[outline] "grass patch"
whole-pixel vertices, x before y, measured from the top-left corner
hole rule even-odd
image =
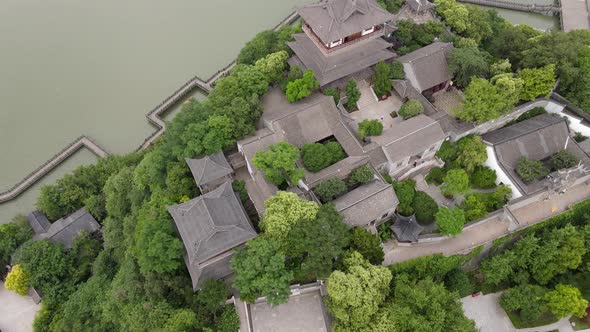
[[[538,320],[532,323],[524,323],[521,318],[519,312],[507,312],[510,319],[515,328],[519,329],[526,328],[530,328],[547,325],[557,322],[558,320],[554,315],[549,312],[544,313]]]

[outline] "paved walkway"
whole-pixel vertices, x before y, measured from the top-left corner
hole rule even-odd
[[[440,187],[433,185],[429,185],[425,180],[424,175],[420,174],[413,178],[416,182],[416,190],[426,192],[429,196],[433,198],[439,206],[443,206],[452,207],[455,205],[454,201],[446,198],[441,192]]]
[[[392,128],[403,121],[402,117],[392,118],[390,114],[394,111],[398,111],[402,104],[401,100],[394,95],[385,100],[379,101],[372,90],[369,83],[365,80],[358,81],[358,86],[361,93],[361,97],[357,103],[359,110],[349,114],[357,125],[363,120],[367,119],[372,120],[378,120],[382,122],[385,130],[389,128]]]
[[[390,241],[384,244],[385,259],[383,264],[387,265],[404,261],[422,256],[440,253],[447,256],[453,255],[476,247],[485,244],[509,233],[508,223],[501,220],[502,215],[486,222],[475,226],[467,230],[453,238],[447,238],[438,242],[413,244],[409,246],[397,246],[395,241]],[[565,211],[568,207],[589,197],[590,195],[590,185],[580,185],[575,188],[568,191],[562,195],[557,195],[547,200],[534,203],[522,208],[513,211],[513,213],[520,223],[520,227],[524,227],[532,225],[559,214]]]
[[[32,331],[32,327],[35,314],[40,309],[40,305],[35,304],[30,297],[22,297],[4,288],[4,283],[0,283],[0,330],[3,332],[27,332]]]
[[[569,322],[569,318],[564,318],[555,323],[539,327],[520,329],[516,329],[513,325],[506,313],[499,304],[499,298],[502,293],[492,293],[494,294],[480,295],[476,298],[469,296],[461,299],[465,315],[476,322],[476,325],[480,332],[547,332],[557,330],[561,332],[573,332],[574,330]]]

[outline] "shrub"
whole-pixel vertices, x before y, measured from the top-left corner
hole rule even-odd
[[[435,166],[428,174],[425,179],[428,184],[432,184],[441,185],[443,182],[444,176],[446,175],[446,171],[444,168],[436,167]]]
[[[392,232],[390,226],[392,225],[388,222],[384,222],[386,223],[383,223],[377,227],[378,235],[379,239],[383,242],[385,242],[392,238]]]
[[[391,67],[383,62],[381,62],[376,65],[375,72],[372,79],[373,84],[373,88],[375,93],[378,97],[385,96],[390,94],[393,88],[392,83],[390,77],[390,69]]]
[[[396,194],[400,202],[397,208],[398,213],[405,216],[409,216],[414,214],[414,210],[412,205],[416,191],[415,190],[415,181],[411,180],[406,180],[399,182],[394,182],[393,185]]]
[[[584,141],[589,138],[586,136],[579,132],[576,132],[574,138],[575,141],[579,143]]]
[[[328,96],[332,96],[334,99],[335,104],[338,104],[340,100],[340,93],[336,88],[330,87],[328,88],[327,88],[323,91],[324,95]]]
[[[489,189],[494,187],[497,176],[495,170],[488,168],[490,167],[480,166],[476,167],[474,172],[471,176],[470,180],[471,184],[474,188],[483,189]]]
[[[279,85],[282,91],[286,92],[288,84],[289,83],[295,81],[295,80],[303,78],[303,72],[300,67],[291,65],[287,77],[280,80]]]
[[[402,63],[398,61],[393,61],[390,66],[390,78],[393,79],[397,79],[401,80],[405,78],[404,68]]]
[[[344,181],[337,177],[333,177],[321,183],[315,188],[314,187],[314,191],[321,201],[325,203],[331,201],[341,195],[347,192],[347,187]]]
[[[331,141],[324,144],[325,147],[328,155],[330,156],[331,162],[332,164],[344,159],[346,155],[341,146],[338,142],[334,141]]]
[[[457,207],[450,209],[446,207],[442,207],[438,209],[435,215],[437,225],[439,229],[443,235],[450,235],[454,236],[460,234],[466,221],[464,211]]]
[[[357,103],[360,98],[361,94],[357,86],[356,82],[352,78],[347,84],[345,90],[345,92],[347,97],[347,101],[345,106],[348,111],[353,111],[357,109]]]
[[[477,195],[471,194],[466,196],[461,205],[465,212],[465,217],[467,221],[473,221],[481,218],[487,215],[487,209],[485,203],[480,200]]]
[[[561,150],[550,158],[550,164],[553,171],[570,168],[576,166],[580,160],[570,152],[566,150]]]
[[[353,184],[364,184],[370,182],[374,179],[374,174],[370,166],[368,165],[364,165],[352,171],[350,178],[350,182]]]
[[[6,289],[14,292],[24,297],[27,293],[30,285],[30,276],[21,266],[17,264],[12,267],[12,269],[6,278]]]
[[[448,171],[444,178],[444,182],[442,186],[442,192],[446,195],[450,195],[454,196],[465,193],[469,190],[469,177],[466,172],[462,169],[453,169]]]
[[[456,158],[458,153],[457,149],[455,145],[448,141],[444,141],[440,148],[439,149],[436,153],[436,156],[442,160],[446,162],[452,161]]]
[[[325,146],[319,143],[313,143],[309,144],[304,144],[301,149],[302,153],[302,157],[304,165],[309,171],[313,172],[317,172],[323,169],[331,164],[331,156],[327,152],[327,150]]]
[[[371,120],[365,119],[359,123],[359,135],[362,139],[368,136],[377,136],[381,134],[383,130],[383,124],[378,120]]]
[[[419,101],[415,100],[409,100],[402,105],[399,111],[399,115],[405,120],[406,120],[423,113],[424,109],[422,105]]]
[[[542,162],[538,161],[530,160],[525,157],[521,157],[518,161],[516,172],[525,183],[530,183],[540,179],[548,175],[550,171],[544,166]]]
[[[421,224],[431,224],[434,220],[434,216],[438,210],[438,205],[429,195],[424,192],[420,191],[416,191],[413,199],[412,206],[415,212],[416,220]]]

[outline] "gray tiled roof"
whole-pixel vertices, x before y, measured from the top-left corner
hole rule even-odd
[[[90,233],[100,229],[100,226],[91,214],[84,208],[82,208],[65,218],[60,219],[52,223],[46,233],[40,233],[36,235],[35,239],[47,239],[53,242],[61,243],[67,248],[71,248],[74,238],[82,231],[86,231]]]
[[[424,227],[418,224],[414,215],[408,217],[397,215],[395,223],[391,227],[399,241],[406,242],[417,242],[420,234]]]
[[[422,12],[435,7],[437,6],[433,3],[427,0],[407,0],[406,2],[412,10],[416,11],[417,12]]]
[[[354,226],[365,226],[375,220],[381,219],[383,212],[396,207],[399,202],[393,190],[392,186],[379,180],[363,185],[340,197],[333,201],[337,210],[342,214],[347,224]]]
[[[392,45],[381,38],[363,40],[354,45],[348,46],[330,55],[326,56],[310,38],[307,34],[302,33],[293,35],[295,41],[288,43],[289,47],[294,51],[300,62],[304,64],[306,68],[312,69],[321,86],[357,72],[385,60],[392,58],[396,54],[386,49]]]
[[[211,182],[233,173],[234,172],[221,151],[199,159],[184,158],[189,167],[198,186],[200,186]]]
[[[394,15],[385,10],[374,0],[328,0],[315,4],[303,6],[297,9],[298,13],[320,38],[326,44],[354,34],[394,19]]]
[[[228,180],[215,190],[184,203],[167,207],[173,218],[177,229],[183,241],[187,254],[187,266],[193,278],[193,288],[197,288],[199,281],[193,277],[207,272],[200,271],[209,264],[207,262],[257,236],[244,210],[232,189],[231,184]]]
[[[387,157],[390,162],[397,162],[405,158],[420,154],[436,143],[444,140],[446,136],[439,124],[427,116],[421,114],[404,121],[394,128],[389,128],[383,131],[382,135],[373,137],[373,141],[381,145]]]
[[[543,160],[565,149],[577,156],[586,166],[590,166],[590,158],[582,150],[574,140],[570,138],[567,123],[563,118],[549,114],[544,114],[539,116],[499,129],[483,135],[483,140],[488,144],[492,145],[497,159],[500,165],[511,179],[518,186],[520,191],[528,195],[536,192],[545,188],[545,181],[537,181],[526,185],[516,173],[518,161],[522,156],[532,160]]]
[[[44,233],[48,231],[51,225],[47,218],[44,214],[37,210],[36,210],[32,212],[27,216],[28,222],[35,234]]]
[[[400,57],[396,60],[402,63],[406,77],[420,93],[426,90],[451,79],[452,77],[448,69],[448,64],[447,59],[450,52],[453,48],[451,43],[434,42],[434,43]]]

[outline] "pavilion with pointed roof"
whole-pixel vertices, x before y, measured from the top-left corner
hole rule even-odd
[[[384,9],[374,0],[324,0],[319,3],[300,7],[297,11],[303,21],[303,33],[293,35],[295,41],[287,43],[296,55],[289,60],[290,65],[296,65],[305,70],[312,69],[321,86],[326,85],[339,79],[355,73],[395,56],[393,52],[387,49],[392,45],[382,39],[386,23],[394,20],[395,16]]]
[[[228,180],[231,180],[231,175],[233,174],[233,170],[227,161],[222,151],[197,159],[192,159],[186,158],[185,160],[189,167],[192,173],[197,185],[202,193],[206,193],[216,188]]]
[[[419,238],[419,235],[422,231],[425,228],[418,223],[414,215],[406,217],[401,215],[396,215],[396,219],[394,223],[390,228],[395,234],[399,242],[417,242]]]
[[[232,273],[229,267],[234,248],[238,247],[257,236],[255,231],[245,211],[233,190],[230,181],[226,181],[219,187],[205,194],[184,203],[167,207],[175,222],[176,228],[182,239],[186,251],[185,262],[192,280],[193,289],[198,290],[206,279],[218,279],[226,277]]]

